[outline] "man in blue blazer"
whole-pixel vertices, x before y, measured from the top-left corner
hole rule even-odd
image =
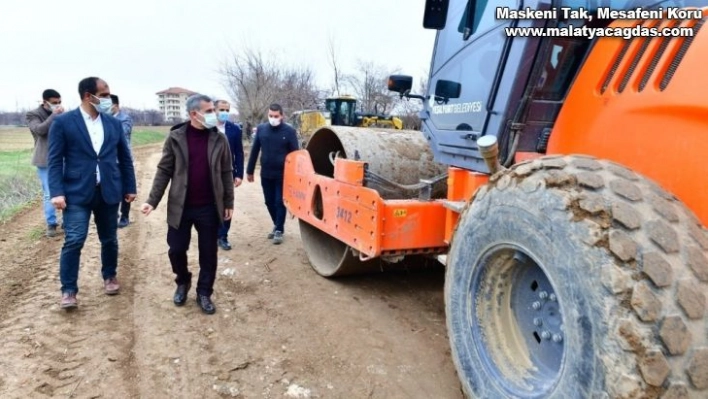
[[[226,136],[228,141],[233,160],[233,173],[234,187],[238,187],[242,184],[244,169],[244,154],[242,140],[242,132],[239,126],[229,121],[230,105],[226,100],[217,100],[214,104],[216,108],[218,120],[217,129]],[[231,218],[223,222],[218,234],[218,245],[225,250],[230,250],[231,246],[228,240],[228,235],[231,225]]]
[[[108,113],[112,105],[109,88],[106,82],[96,77],[89,77],[80,81],[78,89],[82,102],[78,109],[63,114],[56,118],[50,129],[48,157],[48,176],[51,201],[55,208],[63,211],[65,238],[60,257],[61,308],[73,308],[77,306],[78,281],[80,257],[87,236],[91,214],[93,214],[101,246],[102,275],[106,295],[116,295],[120,289],[116,276],[118,256],[117,219],[118,208],[122,199],[132,203],[136,196],[136,182],[133,162],[129,146],[119,121]]]

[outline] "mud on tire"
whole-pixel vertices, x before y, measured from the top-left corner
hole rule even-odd
[[[447,320],[454,361],[467,396],[483,398],[708,398],[708,326],[706,322],[706,296],[708,292],[708,233],[689,209],[653,182],[617,164],[582,156],[557,156],[520,163],[508,171],[493,176],[488,185],[480,189],[460,219],[449,254],[445,290]],[[548,345],[550,352],[540,351],[533,345]],[[557,307],[537,317],[536,312],[553,306]],[[548,306],[550,289],[557,304]]]

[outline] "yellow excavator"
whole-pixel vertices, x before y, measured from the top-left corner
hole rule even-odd
[[[324,126],[341,126],[375,128],[381,128],[399,130],[403,130],[403,122],[400,118],[393,116],[374,113],[359,113],[356,111],[357,107],[357,99],[349,95],[340,95],[342,96],[330,97],[325,100],[325,110],[302,110],[294,112],[291,116],[291,123],[298,133],[299,139],[303,147],[315,131]]]
[[[307,110],[300,110],[292,113],[290,117],[290,123],[296,131],[302,148],[304,148],[307,138],[311,137],[312,134],[320,128],[326,126],[331,126],[331,116],[330,112],[316,109],[309,109]]]
[[[325,101],[326,110],[332,115],[332,125],[339,126],[366,127],[372,127],[389,128],[399,130],[403,129],[403,123],[401,119],[394,116],[375,113],[356,113],[357,103],[357,99],[349,95],[342,95],[342,96],[327,98]]]

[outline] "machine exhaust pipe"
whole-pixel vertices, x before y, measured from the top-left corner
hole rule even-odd
[[[481,155],[483,157],[491,175],[493,175],[506,169],[499,163],[499,150],[496,136],[486,135],[481,137],[476,141]]]

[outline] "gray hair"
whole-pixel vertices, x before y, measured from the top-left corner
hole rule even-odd
[[[201,110],[201,101],[208,102],[212,102],[211,98],[205,95],[199,94],[195,94],[186,99],[186,104],[187,112],[196,111]]]

